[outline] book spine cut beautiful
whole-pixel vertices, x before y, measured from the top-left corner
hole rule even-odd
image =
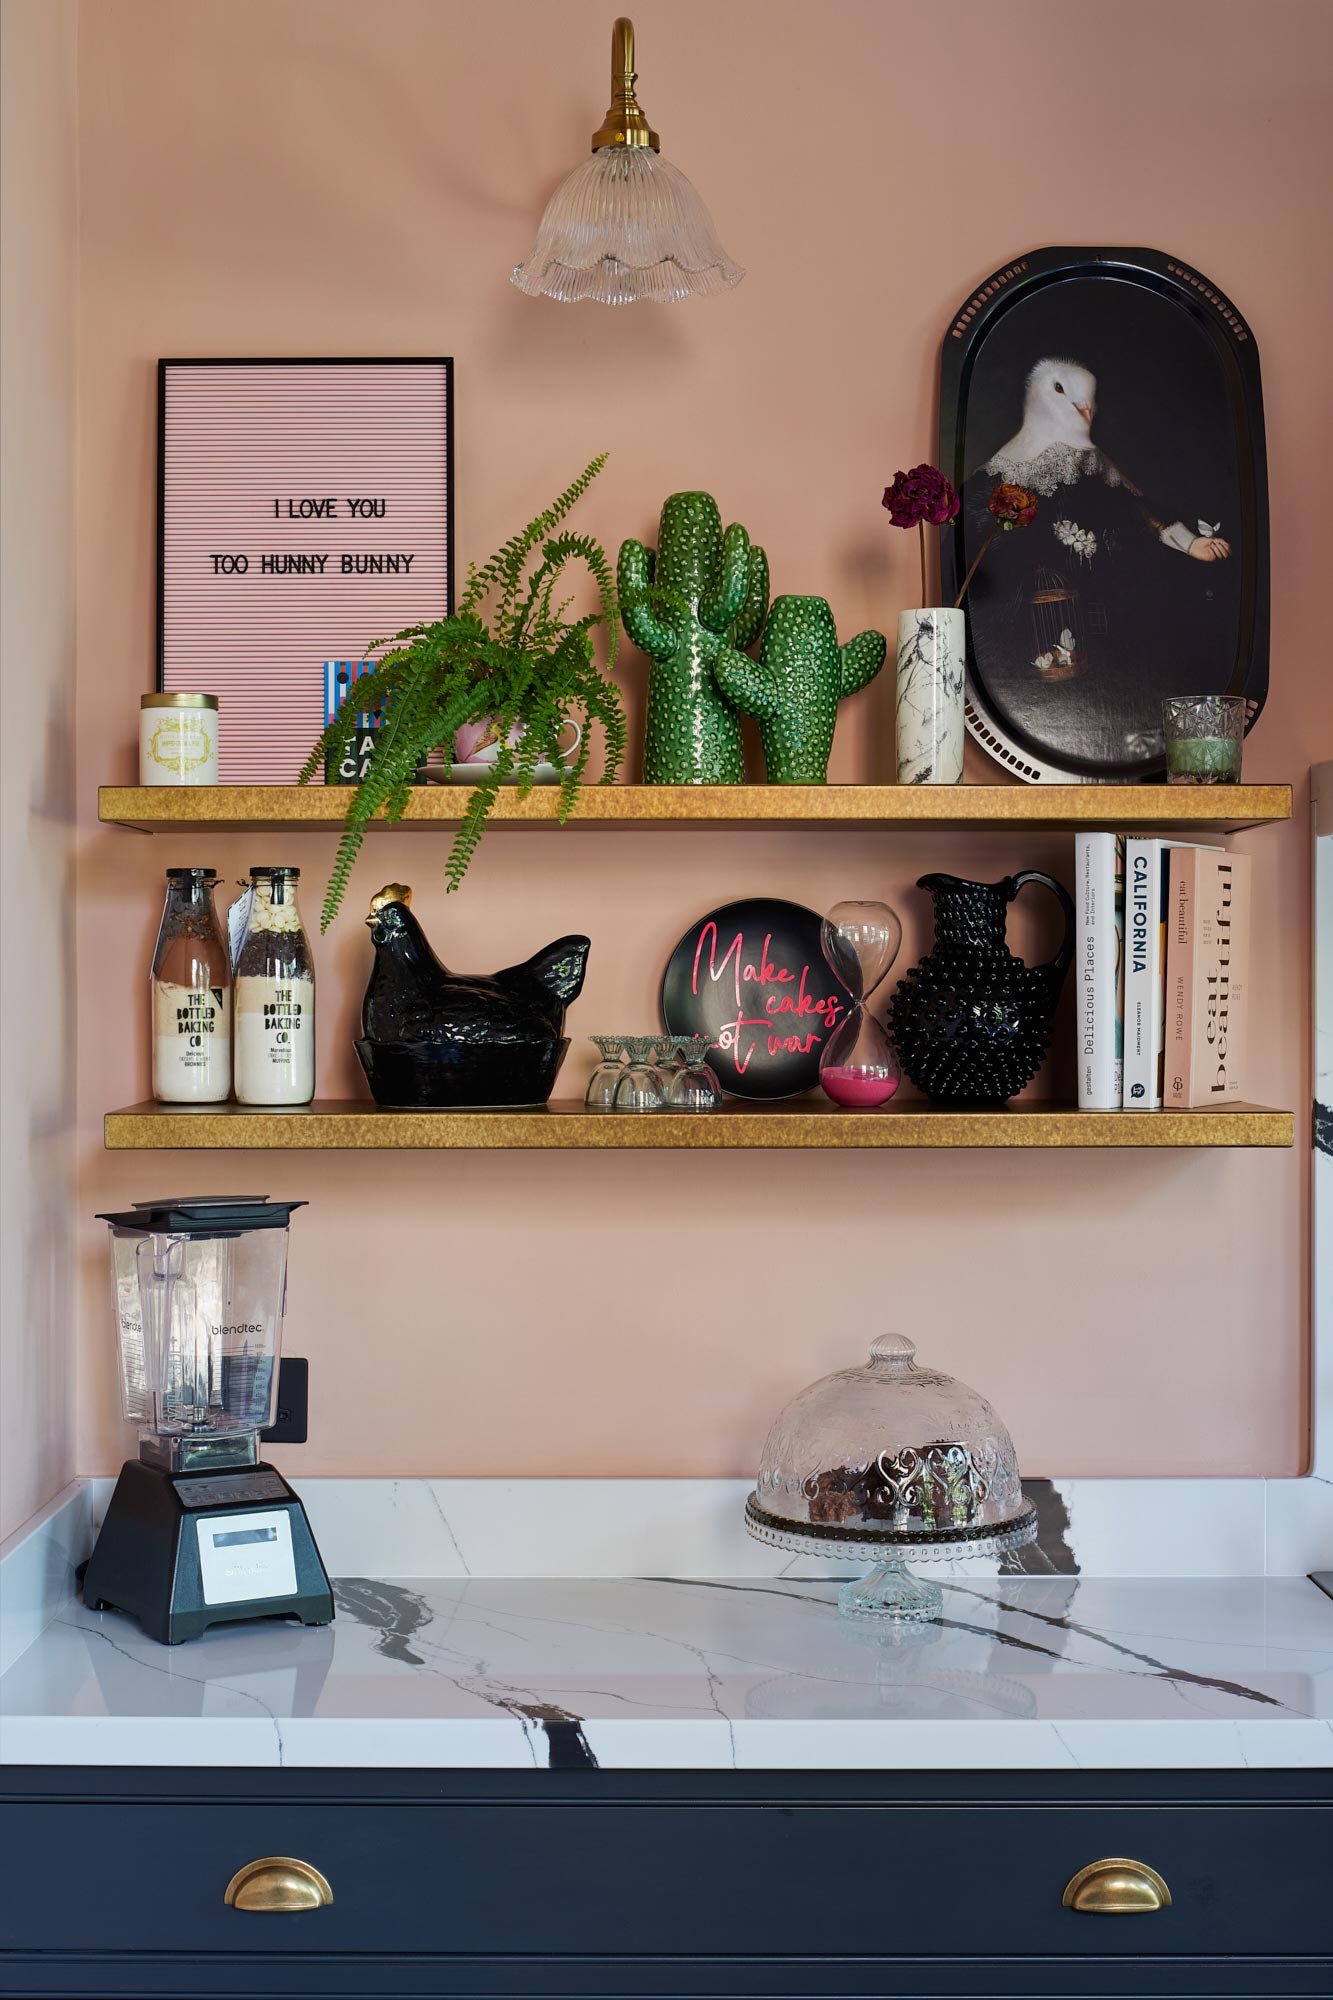
[[[1192,1032],[1195,972],[1194,961],[1198,867],[1202,858],[1200,851],[1191,847],[1170,848],[1167,934],[1164,1105],[1169,1108],[1189,1108],[1192,1102]]]
[[[1104,1109],[1120,1107],[1123,1034],[1123,987],[1121,969],[1124,910],[1124,838],[1107,833],[1081,833],[1076,836],[1076,893],[1078,973],[1079,1108]],[[1119,882],[1119,909],[1117,926],[1117,878]]]
[[[1134,1108],[1156,1108],[1162,1104],[1163,930],[1165,909],[1164,842],[1155,838],[1131,835],[1126,838],[1125,976],[1123,1102]]]
[[[1111,959],[1111,1034],[1113,1041],[1111,1052],[1111,1071],[1113,1075],[1110,1100],[1118,1107],[1125,1102],[1125,834],[1112,834],[1111,843],[1111,942],[1115,956]]]
[[[1126,916],[1125,837],[1117,834],[1113,839],[1113,1009],[1114,1048],[1113,1053],[1113,1104],[1119,1108],[1123,1103],[1124,1012],[1125,1004],[1125,920]]]
[[[1190,1034],[1192,1057],[1189,1103],[1195,1106],[1234,1103],[1241,1098],[1249,967],[1250,859],[1244,854],[1206,853],[1198,856],[1195,886],[1194,965]]]
[[[1126,843],[1125,1034],[1124,1104],[1138,1108],[1160,1108],[1164,1102],[1167,940],[1170,899],[1172,842],[1158,838],[1128,835]],[[1214,853],[1225,853],[1213,843],[1188,843]]]

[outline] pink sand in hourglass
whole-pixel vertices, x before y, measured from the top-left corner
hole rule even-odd
[[[861,1066],[832,1066],[821,1071],[819,1081],[826,1094],[835,1102],[846,1107],[871,1107],[886,1103],[896,1091],[898,1079]]]

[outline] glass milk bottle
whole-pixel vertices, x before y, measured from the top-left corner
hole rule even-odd
[[[227,953],[215,913],[213,893],[218,877],[213,870],[183,867],[167,869],[167,893],[151,974],[153,1096],[159,1101],[175,1103],[215,1103],[227,1100],[231,1084],[231,1023],[232,981]]]
[[[235,1030],[235,1084],[238,1103],[260,1106],[308,1104],[314,1093],[314,976],[312,960],[296,904],[297,867],[253,867],[249,887],[230,914],[233,936]]]

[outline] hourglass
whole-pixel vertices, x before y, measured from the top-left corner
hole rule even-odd
[[[852,900],[839,903],[822,919],[821,943],[826,962],[853,997],[849,1013],[824,1046],[819,1065],[820,1086],[835,1103],[848,1108],[876,1107],[889,1101],[900,1084],[901,1072],[885,1027],[872,1016],[867,1003],[894,964],[901,942],[901,923],[892,908],[881,902]]]

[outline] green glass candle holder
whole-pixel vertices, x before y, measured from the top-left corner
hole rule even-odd
[[[1243,697],[1214,695],[1170,698],[1162,702],[1167,778],[1168,784],[1211,785],[1240,783],[1247,703]]]

